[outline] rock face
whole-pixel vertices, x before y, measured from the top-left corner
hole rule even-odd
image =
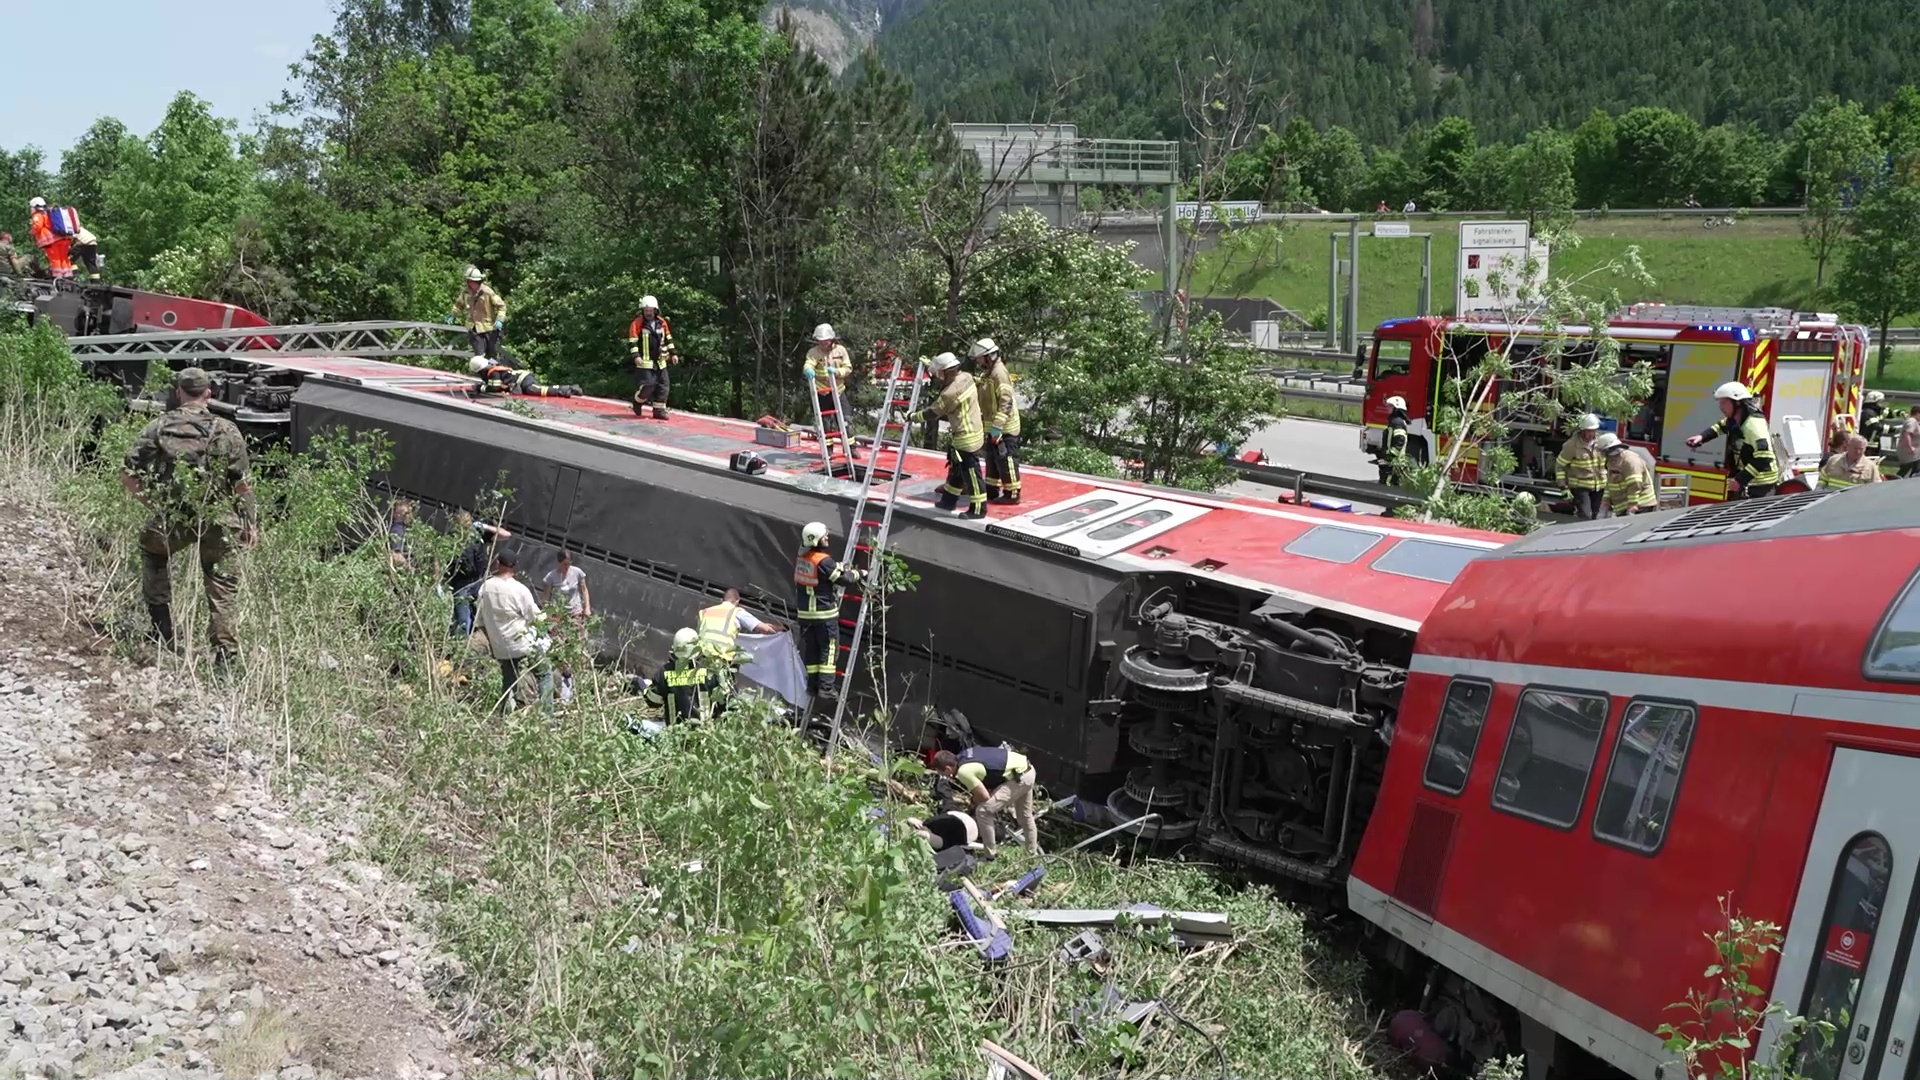
[[[784,10],[791,10],[798,39],[822,57],[836,74],[845,70],[884,29],[909,17],[931,0],[792,0],[791,4],[776,2],[770,4],[765,17],[769,25],[775,24]]]
[[[169,668],[135,670],[86,647],[45,600],[64,595],[60,571],[78,560],[41,515],[0,503],[11,543],[0,550],[0,697],[0,1076],[65,1078],[111,1072],[123,1076],[454,1076],[476,1066],[439,1020],[421,984],[440,959],[428,938],[404,921],[410,897],[359,857],[352,822],[328,819],[325,806],[295,808],[276,801],[246,754],[228,756],[223,706],[191,705],[197,693]]]

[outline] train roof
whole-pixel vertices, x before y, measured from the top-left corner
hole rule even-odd
[[[1649,552],[1682,547],[1739,543],[1762,538],[1822,537],[1895,529],[1920,528],[1920,503],[1904,484],[1879,483],[1844,489],[1824,489],[1760,500],[1741,500],[1695,506],[1679,511],[1554,526],[1520,538],[1489,557],[1514,558],[1546,554],[1600,554],[1619,551]]]
[[[1513,538],[1500,534],[1173,489],[1035,467],[1023,468],[1023,502],[1016,507],[992,506],[984,523],[950,517],[933,507],[946,472],[943,454],[911,449],[898,511],[943,521],[953,530],[973,530],[1124,571],[1183,572],[1247,587],[1400,629],[1416,630],[1463,566],[1500,548]],[[678,411],[666,422],[635,417],[627,403],[593,398],[513,398],[525,408],[506,413],[504,397],[474,394],[475,379],[440,371],[356,358],[274,358],[273,364],[340,383],[447,398],[512,419],[695,465],[750,481],[728,469],[731,456],[742,449],[758,452],[769,468],[755,480],[855,500],[858,483],[824,475],[817,450],[810,439],[789,450],[758,443],[756,423]]]

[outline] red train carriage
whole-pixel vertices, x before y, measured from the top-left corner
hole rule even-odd
[[[1911,1079],[1920,1044],[1920,873],[1920,510],[1904,485],[1887,484],[1548,529],[1468,564],[1419,633],[1382,789],[1347,888],[1352,908],[1439,966],[1433,986],[1477,985],[1519,1011],[1536,1066],[1551,1053],[1567,1075],[1583,1075],[1576,1048],[1636,1077],[1676,1080],[1682,1075],[1654,1032],[1714,959],[1702,934],[1719,926],[1719,898],[1788,929],[1778,964],[1758,981],[1795,1013],[1839,1017],[1844,1035],[1801,1062],[1809,1076]]]
[[[1751,388],[1769,418],[1784,466],[1803,474],[1817,474],[1831,424],[1845,418],[1857,429],[1867,340],[1865,328],[1840,324],[1834,316],[1765,309],[1713,308],[1641,304],[1617,312],[1606,330],[1619,343],[1622,364],[1648,363],[1653,371],[1654,389],[1633,416],[1603,418],[1603,424],[1653,463],[1664,488],[1685,488],[1690,502],[1719,502],[1725,499],[1725,441],[1690,449],[1684,441],[1720,418],[1712,391],[1726,381],[1741,381]],[[1449,380],[1474,367],[1488,351],[1513,346],[1516,362],[1545,343],[1539,325],[1426,317],[1391,320],[1377,328],[1369,365],[1361,446],[1375,450],[1391,411],[1384,402],[1393,395],[1406,399],[1410,423],[1410,454],[1437,460],[1445,441],[1432,427]],[[1553,460],[1567,434],[1533,418],[1518,415],[1509,421],[1518,475],[1506,478],[1479,478],[1475,449],[1465,451],[1457,480],[1501,479],[1522,484],[1553,480]],[[1809,476],[1782,490],[1804,490],[1818,482]],[[1567,327],[1565,333],[1578,339],[1589,327]]]

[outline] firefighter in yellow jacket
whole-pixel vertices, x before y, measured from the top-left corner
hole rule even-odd
[[[1605,473],[1607,484],[1602,511],[1623,516],[1655,511],[1658,507],[1657,494],[1651,472],[1646,462],[1623,443],[1613,432],[1599,434],[1593,444],[1605,457]]]
[[[932,359],[931,366],[942,388],[939,398],[923,415],[928,422],[944,418],[949,424],[948,453],[949,474],[936,504],[939,509],[953,511],[961,498],[966,497],[968,507],[963,516],[973,519],[986,518],[986,493],[981,475],[980,453],[985,441],[978,391],[972,377],[959,369],[959,360],[952,352],[942,352]]]
[[[1021,482],[1018,461],[1021,420],[1012,378],[993,339],[984,337],[972,346],[970,354],[975,361],[980,407],[986,430],[985,448],[987,476],[986,485],[989,502],[1011,505],[1020,503]]]
[[[531,370],[520,369],[477,355],[470,359],[468,368],[470,373],[480,379],[482,393],[501,393],[545,397],[576,397],[583,393],[578,385],[565,384],[543,385]]]
[[[1591,520],[1598,517],[1602,497],[1607,487],[1607,462],[1598,444],[1601,422],[1597,415],[1589,413],[1582,417],[1575,434],[1567,439],[1556,458],[1556,476],[1568,492],[1579,520]]]
[[[813,384],[825,434],[833,435],[842,429],[834,394],[836,386],[844,397],[853,368],[848,350],[838,339],[831,324],[821,323],[814,331],[814,344],[805,355],[802,374]]]
[[[1820,474],[1823,485],[1837,489],[1883,481],[1879,459],[1867,455],[1868,439],[1860,434],[1847,435],[1841,450],[1833,454],[1823,463]]]
[[[454,314],[463,319],[469,336],[470,352],[492,360],[498,359],[501,335],[507,310],[506,305],[496,291],[486,284],[484,272],[473,265],[466,269],[464,289],[453,305]]]
[[[1727,499],[1774,496],[1782,479],[1782,474],[1765,417],[1754,402],[1752,392],[1740,382],[1726,382],[1716,389],[1715,395],[1723,415],[1722,419],[1701,433],[1686,439],[1687,446],[1694,447],[1725,434],[1729,441],[1726,463],[1728,474]]]

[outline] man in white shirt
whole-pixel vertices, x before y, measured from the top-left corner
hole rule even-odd
[[[545,619],[528,587],[516,578],[518,557],[512,550],[502,550],[496,557],[494,573],[482,584],[476,603],[477,614],[486,631],[492,656],[498,661],[502,676],[502,708],[509,700],[522,707],[546,700],[551,690],[551,675],[541,662],[545,643],[536,626]]]

